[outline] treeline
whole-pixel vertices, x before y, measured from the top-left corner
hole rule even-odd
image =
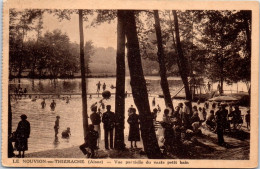
[[[51,32],[47,31],[42,36],[43,23],[42,19],[43,15],[43,11],[33,10],[20,11],[10,10],[10,18],[9,51],[9,66],[10,78],[15,77],[20,77],[24,76],[34,78],[41,78],[74,77],[74,73],[78,73],[80,69],[79,50],[79,44],[71,42],[67,34],[62,32],[57,29]],[[90,57],[94,52],[94,47],[91,41],[87,41],[84,46],[85,53],[86,71],[88,73],[90,72],[89,67]],[[36,38],[27,38],[26,35],[36,33]],[[22,75],[24,71],[26,74]]]

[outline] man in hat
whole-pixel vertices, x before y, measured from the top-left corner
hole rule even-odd
[[[103,113],[102,120],[103,124],[104,122],[105,139],[105,147],[108,151],[109,148],[108,143],[108,134],[110,137],[110,148],[113,149],[113,132],[115,124],[115,113],[110,111],[111,109],[111,105],[107,105],[107,107],[106,105],[107,111]]]
[[[100,130],[101,117],[100,114],[97,113],[97,106],[92,106],[94,107],[91,107],[92,114],[90,116],[91,121],[94,126],[94,130],[98,132],[99,136],[99,137],[97,144],[97,148],[99,145],[101,133]]]
[[[224,130],[227,124],[227,119],[228,111],[229,110],[225,109],[226,105],[225,103],[221,103],[219,106],[219,111],[218,109],[216,113],[215,114],[216,124],[216,128],[218,139],[218,143],[219,145],[223,145],[224,143],[224,138],[223,136]]]
[[[18,126],[16,130],[16,136],[17,138],[15,144],[16,150],[19,151],[18,157],[21,158],[21,157],[24,158],[24,152],[28,150],[28,139],[30,135],[30,123],[26,120],[27,118],[28,117],[24,114],[19,117],[21,117],[21,121],[18,124]],[[22,151],[22,155],[21,153]]]

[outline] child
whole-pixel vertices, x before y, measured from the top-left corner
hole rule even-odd
[[[250,110],[248,110],[246,116],[245,117],[247,125],[247,126],[248,131],[250,127]]]
[[[51,110],[54,111],[56,106],[56,103],[53,99],[53,101],[50,105]]]
[[[59,128],[59,122],[60,116],[56,116],[56,119],[54,129],[55,133],[55,137],[57,137],[58,132]]]
[[[86,135],[85,139],[85,143],[83,144],[79,147],[80,149],[83,153],[85,155],[89,158],[89,157],[92,158],[94,157],[94,150],[97,149],[97,140],[99,136],[98,132],[94,130],[94,125],[90,124],[88,127],[87,135]],[[85,149],[88,148],[92,151],[90,152],[89,152]]]
[[[42,109],[44,109],[46,105],[45,99],[43,97],[43,101],[41,103]]]
[[[69,126],[66,131],[65,129],[62,133],[62,138],[69,138],[71,134]]]

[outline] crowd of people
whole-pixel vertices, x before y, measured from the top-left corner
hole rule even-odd
[[[241,111],[239,110],[239,106],[237,105],[228,104],[223,102],[219,103],[212,103],[210,109],[209,103],[206,101],[202,107],[200,102],[198,102],[197,105],[191,106],[191,104],[188,100],[183,103],[179,103],[173,111],[169,108],[165,108],[163,118],[161,125],[163,128],[162,134],[164,138],[164,146],[170,148],[175,144],[180,142],[182,140],[191,138],[192,136],[202,134],[200,127],[204,124],[208,128],[217,134],[218,138],[218,144],[222,146],[225,145],[224,137],[223,136],[225,131],[237,130],[239,127],[239,125],[243,123],[243,119],[241,115]],[[245,117],[248,130],[250,127],[250,110],[248,110]],[[156,115],[154,118],[156,119]],[[192,109],[189,108],[192,107]],[[156,112],[156,110],[153,111]]]
[[[167,107],[163,112],[163,118],[158,120],[161,126],[157,134],[164,138],[158,138],[163,141],[165,148],[170,149],[176,144],[178,144],[184,139],[188,139],[195,135],[202,135],[200,128],[203,123],[210,130],[217,133],[219,145],[224,145],[225,143],[223,135],[225,130],[231,131],[239,129],[239,124],[243,123],[243,119],[238,105],[228,104],[223,102],[219,103],[212,103],[206,102],[203,104],[198,101],[195,105],[188,101],[184,101],[183,103],[179,103],[173,110]],[[91,158],[95,157],[95,150],[99,149],[101,141],[101,123],[103,123],[104,137],[104,145],[106,150],[114,149],[114,131],[116,124],[117,118],[114,112],[111,111],[111,105],[105,105],[102,98],[99,102],[95,102],[90,108],[91,110],[90,119],[91,123],[88,127],[87,133],[84,144],[79,147],[83,154]],[[16,132],[14,132],[15,142],[15,148],[19,153],[18,157],[24,157],[24,151],[28,150],[28,140],[30,133],[30,123],[26,120],[27,116],[23,114],[17,128]],[[140,141],[140,120],[136,109],[132,104],[128,110],[128,115],[127,122],[129,125],[128,141],[130,142],[130,149],[137,148],[137,142]],[[159,104],[156,105],[155,97],[152,100],[153,109],[151,113],[154,122],[158,122],[157,115],[162,112]],[[59,124],[60,116],[56,116],[56,119],[54,127],[55,139],[59,132]],[[61,133],[62,138],[69,138],[71,134],[69,127]],[[248,110],[245,119],[248,129],[250,129],[250,110]],[[56,104],[54,100],[53,100],[50,105],[51,110],[55,110]],[[46,105],[45,98],[41,103],[43,109]],[[70,102],[66,100],[67,103]]]

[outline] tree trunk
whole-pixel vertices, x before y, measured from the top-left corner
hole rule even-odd
[[[154,10],[154,14],[155,26],[157,40],[158,54],[157,52],[158,58],[158,62],[159,62],[161,82],[161,86],[164,96],[165,105],[173,110],[173,105],[171,99],[170,90],[169,92],[169,87],[167,79],[167,77],[166,72],[167,74],[165,63],[165,56],[163,48],[162,39],[161,30],[160,21],[159,17],[158,10]]]
[[[153,123],[152,115],[151,115],[146,84],[143,73],[141,59],[139,44],[137,35],[135,18],[134,11],[128,10],[126,12],[125,10],[126,28],[127,45],[128,49],[127,54],[129,69],[131,79],[130,83],[132,88],[132,92],[135,104],[139,112],[141,130],[141,134],[143,142],[144,148],[148,158],[158,159],[162,158],[162,156],[157,140],[155,133],[155,129]]]
[[[83,123],[84,137],[86,136],[88,127],[88,122],[87,105],[86,87],[85,70],[84,52],[84,42],[83,25],[83,17],[82,10],[79,10],[79,24],[80,42],[80,55],[81,73],[81,78],[82,84],[81,82],[82,88],[82,108]]]
[[[116,72],[116,84],[115,113],[116,117],[115,136],[115,146],[114,144],[115,149],[122,150],[125,148],[124,137],[124,131],[125,111],[125,36],[124,25],[125,27],[124,18],[124,11],[118,9],[117,16],[118,21],[117,26],[117,54],[116,63],[117,67]]]
[[[189,87],[188,76],[189,72],[188,71],[188,65],[186,65],[185,60],[182,49],[180,41],[179,29],[178,22],[177,14],[175,10],[173,10],[174,24],[175,26],[176,42],[178,57],[178,64],[179,70],[184,86],[186,95],[186,99],[190,101],[192,100],[190,91]]]

